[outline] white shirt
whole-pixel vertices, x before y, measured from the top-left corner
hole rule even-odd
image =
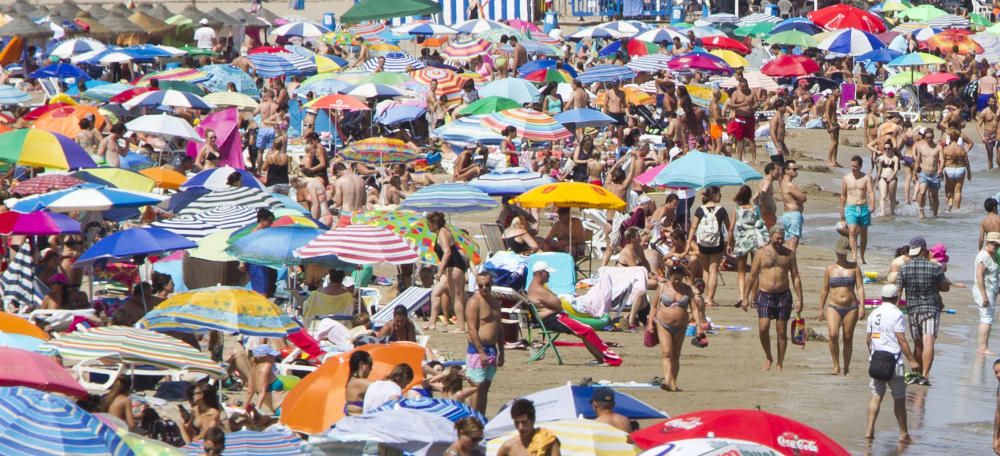
[[[978,266],[981,262],[985,267],[984,280],[984,284],[988,297],[989,304],[995,304],[998,292],[1000,292],[1000,267],[985,249],[979,251],[975,259],[974,267],[978,270]],[[979,290],[978,283],[972,287],[974,299],[977,305],[982,306],[983,300]]]
[[[367,413],[372,410],[394,399],[402,396],[402,389],[394,382],[386,380],[380,380],[371,384],[365,393],[363,405],[363,413]]]
[[[194,34],[194,38],[197,44],[197,47],[203,49],[213,49],[216,34],[213,28],[207,26],[203,26],[195,30]]]
[[[898,355],[901,351],[896,335],[896,333],[905,333],[906,327],[903,314],[895,304],[887,303],[883,303],[878,307],[868,316],[867,327],[867,333],[871,335],[871,347],[872,351],[880,350]]]

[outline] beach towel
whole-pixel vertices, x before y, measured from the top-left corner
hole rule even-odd
[[[208,115],[200,122],[196,130],[199,135],[204,136],[205,130],[212,129],[217,135],[216,141],[220,154],[219,166],[229,166],[236,169],[245,169],[242,152],[243,148],[238,126],[238,110],[234,108],[229,108]],[[186,150],[186,155],[193,158],[197,157],[198,151],[201,144],[193,141],[189,141]]]
[[[625,293],[630,293],[627,302],[634,302],[638,295],[645,292],[646,269],[642,267],[603,267],[599,269],[598,279],[585,295],[568,299],[573,309],[579,312],[599,319],[610,312],[612,303],[615,299]]]
[[[5,309],[12,312],[19,310],[23,312],[42,306],[45,295],[49,292],[49,288],[36,277],[34,270],[31,244],[22,244],[17,253],[7,268],[0,277],[0,289],[2,289],[2,297]]]
[[[544,428],[537,428],[527,448],[528,454],[532,456],[545,456],[549,454],[549,449],[557,440],[556,435],[550,431]]]
[[[302,318],[304,326],[309,327],[317,316],[333,314],[344,314],[349,315],[353,313],[354,302],[353,297],[349,292],[334,296],[316,290],[311,293],[303,304],[303,313]]]

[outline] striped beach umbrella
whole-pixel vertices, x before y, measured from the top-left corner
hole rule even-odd
[[[829,52],[846,55],[857,56],[885,47],[885,44],[880,41],[874,34],[859,30],[853,29],[844,29],[833,34],[819,43],[818,48]]]
[[[158,331],[200,332],[214,330],[232,334],[237,333],[250,336],[269,337],[284,337],[300,327],[281,309],[262,295],[246,288],[237,287],[217,286],[189,291],[175,294],[159,304],[139,321],[138,326]]]
[[[176,68],[165,70],[148,74],[139,79],[136,86],[148,86],[150,81],[154,79],[161,81],[178,81],[189,82],[195,84],[204,82],[210,80],[211,76],[205,72],[198,69],[184,68]]]
[[[214,64],[201,67],[198,69],[210,77],[202,83],[210,90],[216,92],[222,92],[227,90],[228,83],[232,82],[236,87],[237,91],[246,95],[256,97],[259,93],[254,80],[250,75],[239,68],[231,64]]]
[[[180,216],[152,223],[152,227],[161,228],[183,236],[189,239],[197,240],[222,230],[242,228],[256,222],[256,209],[239,206],[221,206],[197,214],[186,216]]]
[[[624,66],[612,64],[605,64],[592,67],[580,74],[577,78],[581,83],[588,84],[596,82],[604,82],[630,80],[636,77],[636,73],[631,68]]]
[[[782,21],[780,17],[765,13],[754,13],[741,17],[736,24],[740,27],[746,27],[764,23],[771,24],[776,24]]]
[[[273,29],[270,34],[281,37],[318,38],[331,31],[320,25],[309,22],[291,22]]]
[[[82,63],[94,65],[109,65],[115,63],[124,63],[131,62],[134,58],[132,55],[124,52],[119,48],[109,48],[101,50],[97,50],[76,55],[70,58],[71,63],[77,64]]]
[[[781,86],[772,78],[762,73],[758,70],[745,69],[743,75],[751,89],[763,89],[769,91],[777,91]],[[720,82],[720,87],[725,88],[735,88],[739,84],[735,77],[728,77],[722,79]]]
[[[382,165],[408,163],[420,158],[419,151],[409,146],[401,140],[393,138],[379,137],[373,137],[356,141],[339,151],[346,161],[357,162],[372,165]]]
[[[368,82],[352,87],[343,92],[344,94],[352,97],[369,98],[385,97],[390,98],[404,95],[401,91],[391,86],[378,83]]]
[[[260,431],[244,430],[226,434],[224,455],[256,455],[279,456],[299,456],[304,454],[302,448],[305,442],[294,434],[277,431]],[[185,451],[192,456],[204,454],[204,446],[202,441],[196,441],[182,447],[180,451]]]
[[[603,456],[633,456],[636,451],[628,439],[628,434],[609,425],[595,421],[578,418],[574,419],[535,424],[555,434],[559,440],[561,450],[564,454],[581,455],[599,454]],[[517,432],[513,432],[491,440],[487,444],[487,455],[491,456],[496,455],[502,444],[508,440],[517,437]]]
[[[32,247],[29,242],[21,246],[0,276],[0,295],[5,305],[20,308],[40,308],[44,302],[44,298],[50,291],[49,287],[41,281],[35,270],[36,260],[32,253]],[[45,340],[49,338],[48,334],[27,320],[13,314],[0,312],[0,331],[7,333],[14,333],[27,335]],[[79,223],[76,230],[79,232]]]
[[[14,105],[31,101],[31,96],[24,92],[12,86],[4,84],[0,84],[0,105]]]
[[[426,212],[437,211],[449,213],[460,213],[492,210],[499,204],[485,193],[467,183],[442,183],[421,188],[406,198],[400,206],[400,209],[411,210],[419,212]]]
[[[392,29],[393,33],[400,35],[453,35],[458,33],[456,30],[448,26],[431,22],[413,22]]]
[[[264,208],[273,209],[281,207],[281,203],[267,192],[254,188],[240,187],[223,190],[213,191],[199,197],[178,212],[177,215],[193,215],[213,208],[227,206],[242,206],[253,209]]]
[[[105,326],[76,331],[53,338],[40,346],[40,350],[52,350],[57,352],[65,359],[72,360],[111,359],[130,365],[150,365],[167,369],[172,369],[203,373],[215,376],[222,375],[225,371],[219,364],[211,360],[208,354],[201,352],[176,338],[145,329],[121,326]]]
[[[516,128],[518,136],[528,140],[537,141],[555,141],[564,139],[573,135],[551,116],[529,108],[516,108],[489,114],[483,119],[483,123],[495,131],[501,132],[510,125]]]
[[[519,195],[539,186],[554,182],[551,177],[520,167],[498,169],[478,177],[469,182],[470,185],[491,196],[508,196]]]
[[[373,57],[368,60],[362,65],[361,70],[368,72],[374,72],[378,67],[378,62],[380,58],[384,58],[385,62],[382,71],[390,72],[403,73],[413,70],[424,68],[423,62],[403,52],[390,52],[380,57]]]
[[[31,388],[19,387],[0,387],[0,429],[4,430],[0,435],[0,453],[7,455],[65,455],[69,454],[125,456],[134,454],[115,430],[78,406],[75,402],[60,395],[48,393]]]
[[[575,40],[584,39],[594,39],[599,38],[612,39],[616,39],[630,36],[630,35],[606,28],[600,25],[594,25],[596,26],[583,27],[568,37]]]
[[[652,55],[640,56],[630,60],[626,65],[629,68],[636,72],[643,72],[654,73],[663,70],[669,69],[669,64],[672,58],[670,55],[654,54]]]
[[[259,106],[258,102],[248,95],[237,92],[215,92],[202,97],[205,101],[219,107],[236,107],[240,109],[255,109]]]
[[[80,96],[107,103],[112,99],[111,98],[127,90],[135,88],[134,86],[127,84],[115,82],[115,83],[104,84],[88,88]]]
[[[432,132],[433,136],[438,137],[453,145],[460,147],[464,147],[478,143],[480,144],[497,146],[501,144],[503,140],[503,136],[484,126],[481,121],[485,116],[485,114],[478,114],[474,115],[467,115],[454,120],[436,129]]]
[[[278,53],[267,53],[251,54],[247,56],[254,66],[254,71],[258,76],[266,78],[272,78],[284,75],[300,75],[314,73],[317,68],[314,60],[291,52],[280,52]]]
[[[380,21],[373,21],[371,22],[363,22],[355,24],[348,28],[347,31],[354,36],[359,36],[372,41],[380,41],[374,37],[386,29],[386,25]]]
[[[441,96],[446,96],[460,92],[467,79],[459,75],[455,72],[444,68],[431,67],[415,71],[410,75],[414,80],[428,86],[429,87],[431,81],[437,81],[437,88],[434,95]]]
[[[60,42],[53,47],[50,56],[55,56],[61,59],[66,59],[76,55],[88,52],[103,50],[107,48],[105,44],[95,39],[89,38],[74,38]]]
[[[438,259],[434,251],[434,243],[437,233],[432,231],[427,223],[426,218],[422,213],[406,210],[381,211],[373,210],[352,217],[352,223],[357,224],[374,226],[388,229],[404,238],[418,253],[420,257],[420,261],[426,264],[436,264]],[[473,264],[480,264],[483,259],[478,250],[478,245],[475,240],[468,232],[449,223],[446,226],[454,236],[457,246]]]
[[[675,38],[679,39],[681,43],[686,45],[689,41],[686,35],[671,28],[661,27],[647,30],[635,36],[635,39],[650,43],[669,43]]]
[[[468,20],[454,26],[454,29],[460,33],[463,33],[471,35],[479,35],[491,30],[503,30],[514,31],[514,29],[502,23],[485,19],[475,19],[471,20]]]
[[[367,412],[367,414],[373,414],[388,410],[401,409],[407,409],[414,410],[445,418],[452,422],[456,422],[461,419],[470,416],[478,419],[481,423],[485,424],[487,420],[483,415],[466,404],[455,400],[438,398],[418,397],[420,398],[409,398],[395,399]]]
[[[40,129],[19,129],[0,134],[0,161],[28,166],[62,169],[83,168],[96,166],[92,158],[72,139],[59,134]]]
[[[968,18],[951,14],[946,14],[946,15],[934,18],[927,21],[927,25],[935,28],[944,29],[968,29],[972,23]]]
[[[80,186],[19,199],[12,204],[6,202],[12,210],[24,213],[43,209],[55,212],[88,211],[103,211],[115,208],[135,208],[158,204],[166,198],[156,194],[104,187],[96,188]]]
[[[251,173],[245,170],[238,170],[228,166],[224,166],[201,171],[188,179],[179,187],[183,190],[194,188],[201,187],[216,191],[228,190],[232,189],[227,182],[230,175],[238,172],[241,176],[241,187],[248,187],[266,191],[266,186],[262,183]]]
[[[479,38],[474,37],[470,39],[460,40],[453,40],[444,45],[441,52],[448,60],[461,61],[466,61],[478,56],[488,54],[492,46],[489,41]]]
[[[388,229],[365,225],[350,225],[345,227],[333,229],[321,235],[296,251],[297,256],[304,259],[334,256],[343,261],[355,264],[375,264],[379,263],[402,264],[410,264],[419,261],[419,255],[402,237]]]
[[[144,107],[155,108],[160,106],[177,107],[206,110],[212,110],[215,106],[205,101],[197,95],[187,92],[175,90],[155,90],[138,95],[123,103],[122,106],[126,109],[132,109],[138,107]]]
[[[24,181],[20,181],[10,188],[11,193],[16,195],[27,196],[44,193],[56,190],[60,190],[79,185],[85,182],[67,174],[59,173],[52,173],[50,174],[44,174]]]

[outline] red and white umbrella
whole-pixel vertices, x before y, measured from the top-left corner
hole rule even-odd
[[[374,264],[378,263],[403,264],[410,264],[419,261],[419,254],[399,235],[385,228],[363,225],[351,225],[345,227],[333,229],[322,234],[297,250],[295,256],[305,259],[330,256],[332,255],[343,261],[355,264]]]

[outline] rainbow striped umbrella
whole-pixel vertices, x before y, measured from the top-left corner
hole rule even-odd
[[[466,79],[455,72],[447,69],[434,67],[429,67],[412,72],[411,76],[414,80],[428,86],[430,85],[431,81],[437,81],[437,88],[434,95],[441,96],[445,96],[460,92]]]
[[[345,227],[333,229],[321,235],[296,251],[296,256],[304,259],[334,256],[343,261],[355,264],[374,264],[379,263],[402,264],[410,264],[419,261],[419,255],[403,238],[388,229],[366,225],[350,225]]]
[[[540,141],[552,141],[561,140],[573,136],[570,132],[551,116],[529,108],[515,108],[489,114],[483,119],[483,123],[495,131],[502,132],[507,126],[514,126],[517,130],[518,135],[527,140]]]
[[[386,29],[386,25],[382,22],[363,22],[354,25],[348,28],[347,32],[355,36],[363,37],[368,41],[380,41],[377,35]]]
[[[162,81],[182,81],[194,83],[199,83],[207,81],[212,78],[209,74],[198,69],[184,68],[176,68],[157,72],[151,73],[144,76],[137,82],[136,86],[148,86],[150,80],[155,79]]]
[[[476,56],[488,54],[492,46],[490,42],[486,40],[478,38],[471,38],[471,39],[451,41],[442,48],[442,52],[448,60],[463,61],[469,60]]]
[[[373,165],[398,164],[411,162],[419,158],[418,151],[409,146],[401,140],[393,138],[379,137],[373,137],[353,142],[347,147],[340,150],[345,160]]]
[[[256,455],[279,456],[296,456],[304,454],[301,447],[305,442],[295,435],[276,431],[267,431],[261,432],[249,430],[240,431],[226,434],[224,455]],[[202,440],[190,443],[180,449],[191,455],[204,455],[204,448]]]
[[[372,210],[352,217],[352,223],[385,228],[400,235],[414,247],[420,256],[420,261],[427,264],[436,264],[438,260],[433,250],[436,233],[432,232],[428,225],[424,216],[420,213],[407,210],[400,210],[388,211]],[[473,238],[465,231],[453,225],[446,225],[454,236],[457,245],[474,264],[482,263],[482,257],[478,251],[478,246]]]
[[[179,339],[146,329],[121,326],[108,326],[76,331],[57,337],[46,342],[39,347],[39,351],[56,350],[64,359],[83,360],[109,358],[128,364],[137,365],[149,365],[169,369],[176,369],[204,373],[217,376],[225,372],[221,366],[210,359],[208,354],[201,352]]]
[[[0,161],[28,166],[62,169],[97,167],[92,158],[72,139],[62,135],[39,129],[19,129],[0,134]]]
[[[277,306],[262,295],[251,290],[239,287],[218,286],[177,293],[159,304],[139,321],[138,326],[157,331],[197,332],[211,330],[261,337],[284,337],[300,327]]]

